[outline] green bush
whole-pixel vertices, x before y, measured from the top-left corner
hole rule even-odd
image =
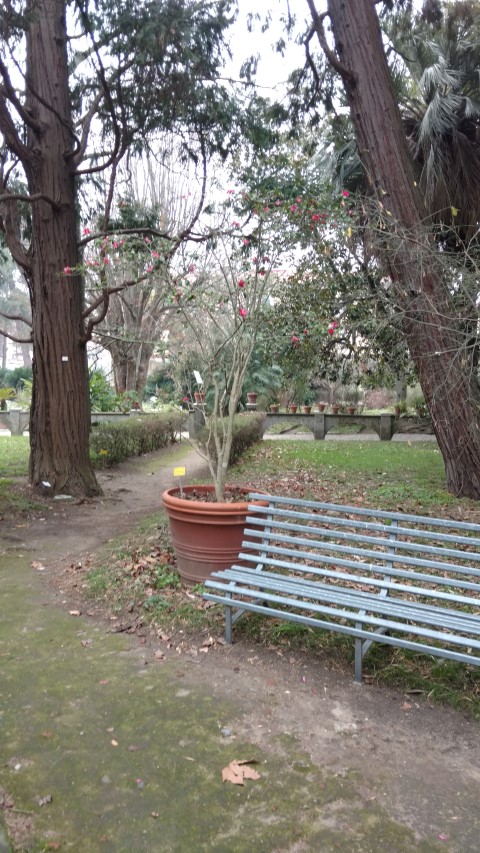
[[[265,426],[265,414],[261,412],[254,412],[252,413],[242,413],[235,416],[233,427],[233,438],[229,461],[229,466],[235,464],[249,447],[262,439]],[[204,451],[209,453],[210,458],[214,461],[216,460],[214,436],[212,434],[209,441],[209,430],[207,425],[200,432],[197,437],[198,442]],[[222,429],[220,423],[218,428]]]
[[[94,468],[105,468],[122,462],[133,456],[139,456],[169,445],[176,440],[176,435],[180,430],[185,416],[180,413],[175,412],[166,414],[136,416],[127,421],[117,422],[105,422],[97,424],[92,430],[90,437],[90,454]]]

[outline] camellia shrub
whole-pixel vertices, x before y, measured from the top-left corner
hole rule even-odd
[[[245,451],[251,446],[262,439],[265,427],[265,414],[261,412],[254,412],[250,413],[242,413],[235,416],[233,423],[233,436],[229,459],[229,467],[237,462]],[[211,459],[216,459],[214,436],[209,431],[207,427],[204,427],[197,436],[197,440],[204,451],[208,453]],[[206,447],[209,440],[209,448]]]
[[[93,427],[90,437],[90,455],[95,468],[105,468],[122,462],[133,456],[139,456],[172,444],[176,441],[184,420],[184,415],[178,412],[173,412],[164,414],[133,417],[129,421],[99,423]]]

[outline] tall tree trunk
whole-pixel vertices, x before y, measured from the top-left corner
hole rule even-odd
[[[335,40],[336,52],[331,51],[326,44],[321,20],[314,10],[313,0],[307,0],[320,41],[329,59],[341,74],[349,103],[359,151],[374,196],[377,200],[382,242],[377,245],[377,253],[393,281],[397,306],[402,315],[403,329],[419,378],[445,465],[448,490],[457,495],[480,499],[480,390],[477,378],[466,366],[470,361],[461,357],[466,348],[461,319],[456,312],[436,264],[434,241],[426,226],[426,212],[414,180],[400,115],[391,80],[374,3],[370,0],[328,0],[328,11]]]
[[[25,164],[30,194],[46,194],[55,204],[43,200],[32,205],[32,222],[31,273],[29,281],[32,308],[33,360],[33,391],[30,422],[30,480],[35,487],[47,479],[55,492],[85,495],[98,494],[99,489],[89,458],[89,438],[90,422],[87,361],[82,314],[84,305],[83,281],[81,275],[64,273],[65,268],[76,268],[78,261],[74,176],[70,154],[74,143],[68,87],[65,12],[64,0],[33,0],[29,5],[29,28],[27,36],[27,83],[31,93],[27,106],[41,126],[40,132],[29,128],[28,146],[34,156]]]
[[[141,402],[148,375],[149,364],[154,350],[153,344],[141,342],[131,342],[127,344],[117,341],[109,340],[106,335],[103,340],[103,344],[110,352],[112,359],[112,365],[115,390],[118,395],[132,390],[137,393]]]

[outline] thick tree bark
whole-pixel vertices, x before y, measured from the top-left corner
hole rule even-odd
[[[30,480],[35,487],[47,480],[55,492],[84,495],[99,494],[99,489],[89,458],[89,436],[90,422],[87,361],[82,314],[84,303],[82,276],[63,272],[78,265],[74,177],[70,153],[73,145],[68,80],[65,15],[65,3],[61,0],[36,0],[29,4],[29,26],[27,38],[27,86],[30,93],[27,106],[41,127],[39,131],[29,128],[27,143],[32,156],[25,164],[30,194],[42,193],[55,201],[54,205],[42,200],[32,206],[31,271],[28,282],[31,294],[33,346],[33,394],[30,422]]]
[[[398,310],[402,313],[403,329],[419,378],[445,465],[448,490],[457,495],[480,499],[480,390],[476,374],[469,370],[471,363],[466,356],[462,320],[456,313],[436,262],[434,241],[426,226],[426,212],[414,180],[399,112],[384,52],[378,18],[372,0],[329,0],[328,11],[335,40],[336,54],[327,49],[327,54],[342,76],[349,103],[359,151],[377,206],[378,241],[376,252],[392,279]],[[314,13],[313,20],[323,48],[325,44],[320,19]],[[306,0],[312,10],[312,0]]]

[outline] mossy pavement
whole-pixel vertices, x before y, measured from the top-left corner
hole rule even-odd
[[[391,814],[356,767],[323,765],[299,738],[278,728],[265,738],[249,737],[244,719],[255,717],[255,678],[250,679],[250,693],[218,694],[211,668],[199,675],[198,668],[173,654],[160,662],[134,638],[109,632],[109,625],[69,611],[68,602],[55,602],[45,593],[45,576],[30,565],[35,556],[19,546],[9,546],[0,557],[1,622],[0,628],[0,790],[15,851],[69,850],[78,853],[113,853],[221,851],[343,851],[363,853],[382,851],[474,851],[467,839],[475,837],[473,824],[465,835],[444,835],[440,820],[437,834]],[[261,778],[239,787],[222,781],[221,771],[232,759],[254,759]],[[299,699],[311,703],[313,718],[318,714],[318,739],[323,733],[319,696]],[[0,853],[10,850],[0,809]],[[265,705],[258,702],[258,720],[265,721]],[[343,746],[350,735],[348,726],[342,730]]]

